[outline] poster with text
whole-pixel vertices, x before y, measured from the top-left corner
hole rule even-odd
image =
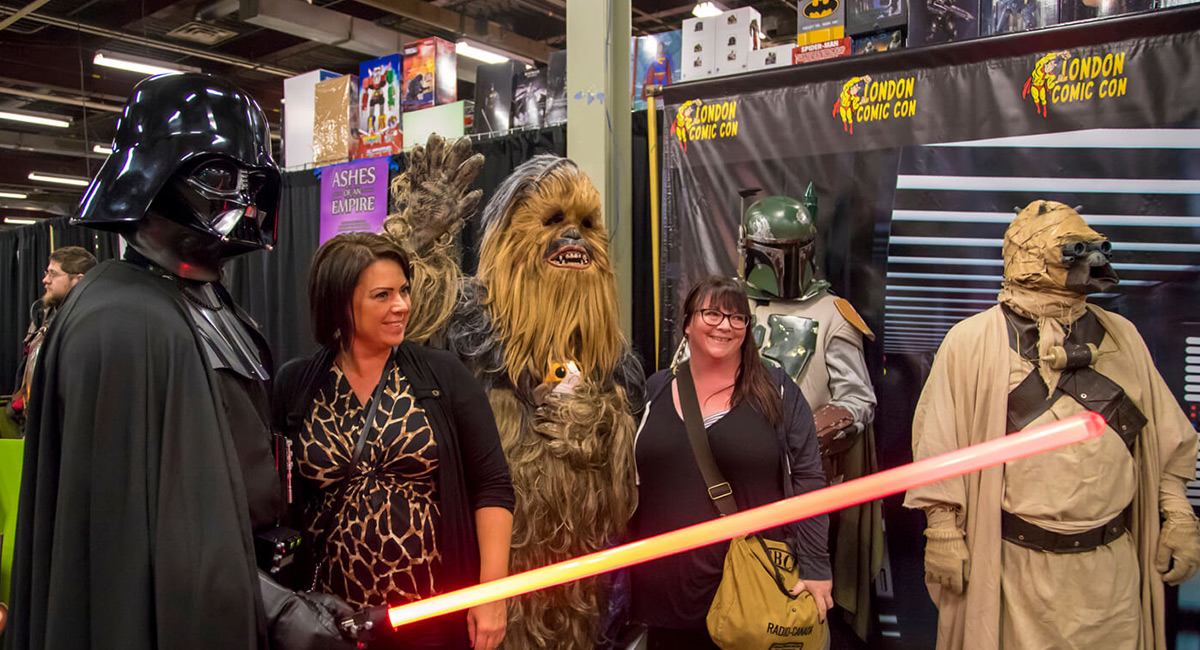
[[[319,244],[323,244],[336,235],[349,232],[380,232],[387,213],[388,158],[375,158],[327,167],[321,170],[321,190]]]

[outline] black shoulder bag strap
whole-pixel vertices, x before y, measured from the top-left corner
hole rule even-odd
[[[356,443],[345,475],[339,483],[338,490],[330,504],[314,522],[314,538],[325,537],[332,519],[344,504],[351,480],[355,477],[369,433],[374,429],[373,424],[385,385],[390,374],[391,364],[389,360],[373,393],[370,405],[366,411]],[[316,563],[314,568],[313,583],[310,589],[315,590],[318,572],[327,558],[322,556]],[[326,537],[321,545],[323,552],[328,541]]]
[[[690,370],[690,363],[684,361],[677,366],[676,377],[679,388],[680,403],[689,440],[695,459],[705,482],[709,496],[721,516],[726,516],[737,512],[731,486],[724,478],[714,460],[704,426],[697,394]]]
[[[677,365],[676,376],[679,387],[680,404],[693,454],[706,484],[709,496],[721,516],[726,516],[737,512],[736,503],[732,497],[732,488],[720,472],[713,457],[704,425],[697,394],[689,363],[685,361]],[[773,561],[768,561],[774,572],[774,582],[784,595],[795,599],[783,583],[783,578],[778,568]],[[770,552],[760,535],[755,535],[764,552],[764,557],[771,558]]]

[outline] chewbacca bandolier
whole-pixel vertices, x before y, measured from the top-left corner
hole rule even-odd
[[[616,542],[636,504],[632,442],[635,429],[632,411],[643,403],[643,373],[619,329],[616,288],[598,190],[572,160],[543,154],[519,166],[500,186],[482,213],[484,236],[477,276],[460,278],[453,243],[454,234],[479,200],[479,192],[466,192],[482,160],[464,139],[448,147],[433,137],[426,148],[415,152],[409,168],[393,187],[398,211],[385,223],[385,231],[415,253],[411,335],[448,347],[469,365],[487,389],[510,467],[517,497],[510,571],[516,573],[601,550]],[[604,578],[593,578],[523,596],[509,602],[509,624],[504,644],[508,648],[593,648],[607,600]],[[447,300],[457,283],[457,303]]]

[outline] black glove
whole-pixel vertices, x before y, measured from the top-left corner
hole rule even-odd
[[[340,598],[329,594],[306,592],[295,592],[276,583],[260,570],[259,574],[261,591],[269,630],[270,645],[273,650],[355,650],[356,644],[343,636],[337,621],[353,616],[354,610]]]

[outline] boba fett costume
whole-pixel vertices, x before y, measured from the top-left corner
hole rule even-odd
[[[781,367],[799,386],[814,412],[827,476],[831,483],[866,475],[876,470],[872,422],[876,402],[863,354],[863,336],[873,340],[874,335],[849,302],[832,294],[826,281],[818,278],[815,254],[817,201],[814,188],[810,183],[803,203],[789,197],[771,196],[754,201],[744,213],[740,239],[741,264],[738,269],[754,305],[754,322],[752,331],[764,359]],[[837,524],[833,566],[835,602],[844,609],[857,634],[865,639],[869,622],[870,584],[882,562],[882,533],[880,504],[876,502],[841,511]]]

